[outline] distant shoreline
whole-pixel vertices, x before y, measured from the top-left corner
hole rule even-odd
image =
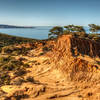
[[[8,28],[6,29],[11,28],[36,28],[32,26],[20,26],[8,25],[2,25],[1,23],[0,28],[0,29],[3,28]]]

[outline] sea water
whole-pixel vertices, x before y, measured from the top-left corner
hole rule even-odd
[[[17,36],[30,38],[37,39],[47,39],[48,37],[48,33],[50,33],[49,30],[54,26],[37,26],[34,28],[1,28],[0,31],[1,33],[5,33],[5,34]],[[84,27],[87,33],[89,32],[87,31],[89,31],[87,27]]]

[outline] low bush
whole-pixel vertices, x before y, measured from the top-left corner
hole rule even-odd
[[[42,51],[43,49],[43,52],[47,52],[51,50],[51,48],[44,46],[46,47],[43,47]]]
[[[21,76],[25,74],[26,74],[26,70],[25,69],[21,69],[17,71],[13,74],[17,77],[17,76]]]
[[[34,83],[35,81],[33,77],[31,76],[30,76],[26,78],[26,81]]]
[[[24,64],[22,61],[18,60],[17,60],[13,57],[7,56],[9,57],[0,57],[0,70],[3,71],[1,70],[6,71],[10,71],[19,70],[23,68],[28,68],[30,66],[28,64]]]
[[[23,78],[19,78],[15,80],[14,80],[12,84],[15,85],[20,85],[24,82],[26,82]]]
[[[10,76],[6,73],[3,72],[3,74],[1,71],[0,76],[0,85],[9,85],[10,83]]]

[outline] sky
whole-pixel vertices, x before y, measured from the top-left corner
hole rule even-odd
[[[83,25],[86,26],[86,25],[94,23],[95,24],[99,24],[100,26],[100,0],[0,0],[0,24],[18,25],[33,26],[56,26],[54,25],[61,26],[71,24],[79,25]]]

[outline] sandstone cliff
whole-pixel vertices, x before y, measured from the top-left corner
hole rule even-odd
[[[61,71],[63,75],[65,75],[67,79],[71,80],[82,81],[92,81],[98,80],[99,77],[100,79],[100,75],[96,76],[98,77],[93,77],[98,73],[94,73],[96,72],[100,69],[99,60],[98,61],[97,58],[99,59],[100,55],[100,43],[98,43],[94,41],[81,38],[76,38],[70,35],[64,35],[60,37],[59,37],[56,42],[55,41],[54,47],[51,54],[52,55],[51,59],[55,64],[54,68],[55,68]]]

